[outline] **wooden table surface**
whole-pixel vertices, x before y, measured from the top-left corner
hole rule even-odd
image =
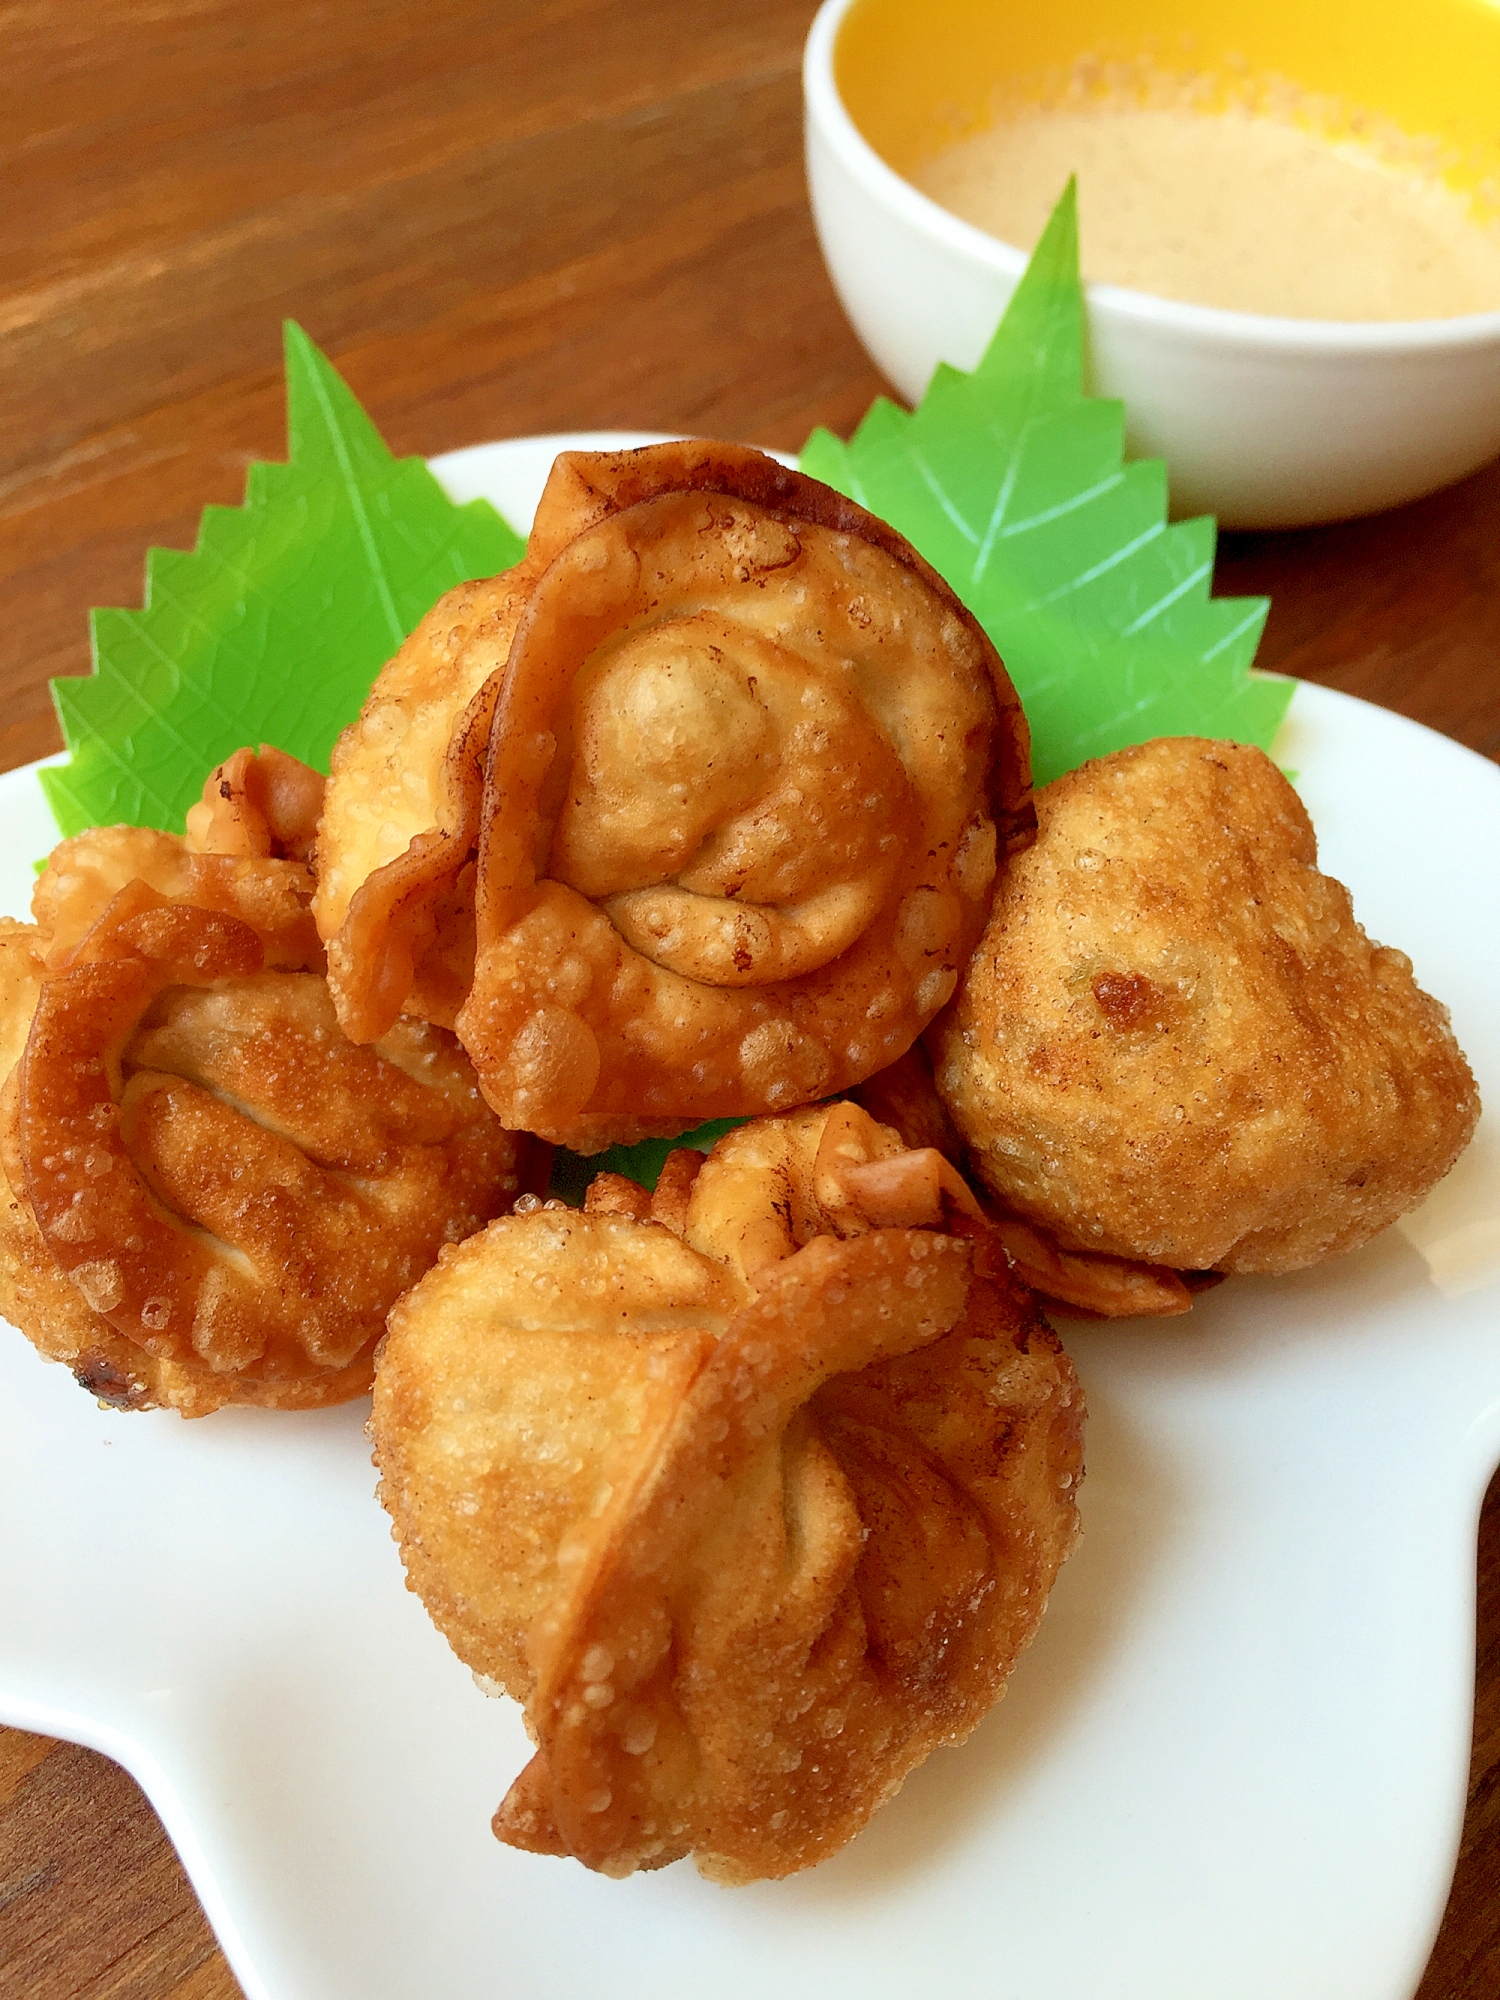
[[[46,678],[87,669],[86,607],[137,603],[146,545],[190,546],[202,505],[239,501],[247,462],[283,452],[279,320],[294,315],[335,358],[397,451],[430,453],[507,434],[611,426],[719,435],[796,448],[816,421],[847,432],[881,385],[840,313],[815,250],[801,170],[798,61],[812,0],[501,0],[91,0],[16,0],[4,9],[4,199],[0,206],[0,769],[57,748]],[[1493,757],[1500,751],[1500,467],[1387,517],[1320,531],[1225,538],[1218,588],[1274,595],[1262,662],[1396,708]],[[120,1769],[79,1748],[0,1730],[0,2000],[224,2000],[238,1991],[149,1806]],[[1420,2000],[1495,2000],[1500,1977],[1500,1485],[1480,1524],[1479,1690],[1471,1797],[1457,1882]]]

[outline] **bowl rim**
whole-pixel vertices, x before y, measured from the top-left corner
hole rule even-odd
[[[1393,321],[1338,321],[1260,314],[1181,301],[1112,284],[1088,281],[1083,288],[1090,307],[1118,321],[1169,330],[1216,345],[1236,345],[1305,353],[1399,355],[1477,349],[1500,342],[1500,310],[1446,317]],[[964,260],[1015,282],[1027,266],[1028,253],[955,216],[889,166],[859,129],[840,96],[834,76],[833,53],[843,20],[858,0],[822,0],[805,43],[802,77],[807,118],[844,164],[888,210]]]

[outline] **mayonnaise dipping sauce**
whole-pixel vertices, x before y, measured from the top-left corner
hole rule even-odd
[[[1235,108],[1219,111],[1108,102],[1012,112],[987,129],[949,145],[909,172],[915,185],[957,216],[1020,248],[1031,248],[1070,173],[1078,176],[1083,276],[1187,302],[1271,315],[1344,321],[1429,319],[1500,309],[1500,231],[1476,220],[1468,204],[1434,175],[1391,165],[1353,140],[1326,138],[1296,121]]]

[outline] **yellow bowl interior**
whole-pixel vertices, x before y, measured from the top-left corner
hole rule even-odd
[[[1373,117],[1411,138],[1438,140],[1444,178],[1487,210],[1500,209],[1500,0],[1196,0],[1055,0],[1003,8],[988,0],[857,0],[842,24],[834,57],[837,89],[857,127],[889,165],[904,174],[949,140],[992,123],[998,102],[1038,98],[1064,78],[1080,58],[1109,63],[1149,62],[1154,69],[1209,82],[1228,102],[1248,75],[1284,79],[1300,92]]]

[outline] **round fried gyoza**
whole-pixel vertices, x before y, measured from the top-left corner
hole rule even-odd
[[[899,1055],[949,996],[982,924],[997,857],[1030,837],[1026,726],[1007,675],[976,621],[901,537],[831,490],[738,446],[681,443],[616,454],[564,454],[545,490],[525,563],[505,577],[445,598],[388,668],[337,754],[319,846],[319,910],[340,1017],[354,1036],[373,1034],[402,1004],[455,1022],[489,1099],[507,1124],[586,1151],[716,1118],[786,1108],[847,1086]],[[466,978],[470,903],[477,950],[470,989],[451,1013]]]
[[[717,445],[672,445],[600,459],[588,476],[612,510],[569,542],[537,581],[513,641],[491,733],[477,874],[475,983],[456,1024],[488,1098],[508,1123],[585,1151],[714,1118],[788,1108],[848,1086],[900,1054],[949,997],[981,927],[996,869],[997,818],[1005,845],[1030,816],[1026,732],[1009,679],[978,623],[901,538],[840,496],[758,454]]]
[[[1353,1249],[1415,1205],[1452,1165],[1472,1134],[1479,1109],[1474,1081],[1440,1004],[1417,987],[1405,956],[1372,943],[1355,922],[1347,890],[1317,870],[1315,833],[1296,793],[1260,750],[1183,737],[1118,751],[1056,781],[1038,795],[1039,839],[1008,871],[956,1001],[930,1037],[938,1085],[980,1175],[1007,1204],[1049,1229],[1064,1246],[1137,1257],[1187,1270],[1287,1272]]]
[[[720,1141],[694,1180],[695,1155],[674,1154],[654,1198],[605,1175],[581,1214],[554,1204],[503,1220],[452,1252],[396,1307],[379,1363],[372,1435],[410,1581],[465,1663],[521,1700],[537,1752],[500,1807],[494,1828],[503,1841],[621,1875],[693,1854],[702,1872],[731,1883],[790,1874],[842,1846],[934,1746],[960,1741],[999,1696],[1075,1536],[1083,1409],[1075,1374],[950,1167],[935,1152],[911,1152],[851,1104],[749,1123]]]
[[[265,815],[237,807],[221,793],[215,837],[243,851],[205,856],[170,836],[131,828],[97,829],[62,844],[35,892],[38,927],[13,926],[1,940],[0,1144],[7,1198],[0,1216],[0,1307],[47,1356],[65,1361],[97,1396],[125,1408],[163,1404],[194,1416],[232,1402],[308,1408],[346,1399],[369,1387],[373,1350],[391,1302],[432,1264],[440,1248],[509,1206],[518,1186],[517,1145],[481,1100],[470,1066],[448,1033],[402,1020],[373,1048],[353,1046],[338,1030],[308,909],[312,881],[299,861],[251,851],[265,832]]]

